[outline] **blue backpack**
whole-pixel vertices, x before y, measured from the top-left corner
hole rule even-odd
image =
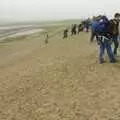
[[[107,34],[108,32],[109,21],[106,16],[102,16],[99,20],[100,21],[93,21],[92,26],[91,28],[93,32],[99,35],[103,35],[103,36]]]

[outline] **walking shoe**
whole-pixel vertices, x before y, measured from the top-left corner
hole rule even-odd
[[[99,63],[99,64],[103,64],[105,61],[104,60],[100,60]]]
[[[110,63],[114,63],[118,62],[114,59],[115,60],[111,60]]]

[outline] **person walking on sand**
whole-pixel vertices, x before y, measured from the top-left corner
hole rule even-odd
[[[63,39],[67,38],[68,36],[68,29],[64,29],[63,35]]]
[[[114,15],[114,19],[110,20],[111,24],[112,22],[111,30],[112,31],[110,31],[112,35],[112,39],[114,44],[114,54],[115,58],[117,55],[117,51],[119,44],[118,38],[119,36],[119,26],[120,18],[120,14],[118,13],[117,13]]]
[[[73,25],[72,26],[71,33],[71,37],[72,35],[76,35],[77,34],[77,30],[75,29],[77,29],[77,25],[75,24]]]
[[[112,44],[111,39],[109,32],[109,21],[107,17],[105,16],[99,16],[98,15],[97,22],[96,26],[93,26],[92,30],[93,28],[96,35],[97,33],[98,39],[99,43],[98,41],[99,47],[99,62],[100,64],[104,63],[104,57],[105,49],[106,49],[109,59],[110,63],[115,63],[116,61],[114,57],[111,45]]]
[[[83,32],[84,27],[82,23],[81,22],[78,26],[78,35],[82,30]]]
[[[45,44],[48,44],[49,35],[47,34],[46,33],[45,40]]]

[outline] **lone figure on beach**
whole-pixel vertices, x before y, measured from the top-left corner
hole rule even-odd
[[[48,44],[49,35],[47,34],[46,33],[45,40],[45,44]]]
[[[68,37],[68,29],[64,29],[63,35],[63,39]]]
[[[76,32],[77,26],[75,23],[73,26],[72,24],[71,32],[71,36],[74,35],[76,35],[77,31]]]

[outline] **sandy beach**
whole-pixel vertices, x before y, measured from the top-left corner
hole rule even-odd
[[[43,40],[45,40],[44,33],[39,32],[29,35],[20,37],[10,38],[3,42],[0,42],[0,120],[120,120],[120,74],[119,76],[120,61],[114,64],[110,64],[106,58],[106,62],[102,65],[98,64],[97,54],[98,52],[96,43],[89,43],[89,34],[82,32],[76,36],[70,36],[69,38],[62,40],[62,33],[63,27],[58,27],[49,28],[48,30],[50,35],[49,42],[46,46]]]

